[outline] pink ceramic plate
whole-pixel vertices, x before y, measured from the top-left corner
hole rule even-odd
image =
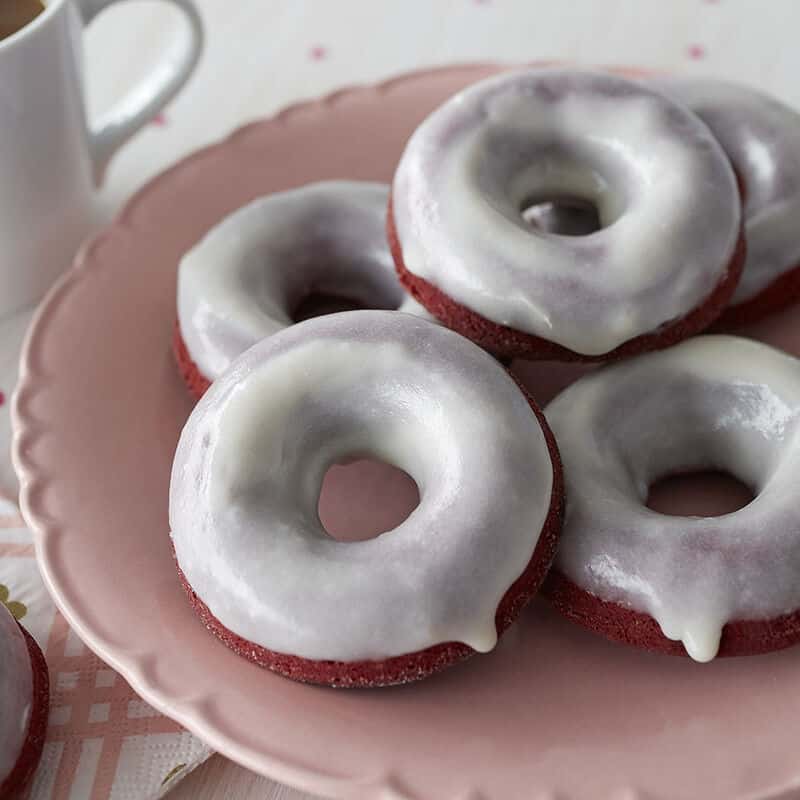
[[[248,126],[224,142],[187,159],[150,184],[132,200],[117,222],[91,243],[45,303],[27,342],[16,408],[16,460],[22,481],[24,513],[37,533],[37,549],[43,574],[62,611],[88,645],[122,674],[144,698],[239,763],[295,786],[330,797],[432,800],[618,800],[622,798],[731,800],[786,797],[800,786],[800,649],[758,658],[721,661],[706,666],[615,646],[569,625],[537,603],[494,652],[418,685],[382,691],[339,692],[294,684],[251,665],[223,647],[195,619],[176,578],[168,541],[167,490],[173,449],[191,405],[171,361],[170,344],[175,312],[175,274],[179,256],[222,216],[259,194],[322,178],[389,179],[406,137],[429,110],[458,88],[491,72],[492,67],[472,66],[418,73],[371,88],[342,91],[321,101],[294,106],[273,119]],[[391,515],[411,503],[408,485],[377,471],[367,492],[345,471],[328,484],[326,513],[340,518],[368,500]],[[527,381],[542,400],[575,372],[528,366]],[[800,322],[788,314],[759,331],[768,339],[798,351]],[[372,513],[361,505],[364,526]]]

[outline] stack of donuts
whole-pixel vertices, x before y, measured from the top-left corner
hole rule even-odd
[[[730,331],[780,310],[800,298],[800,114],[757,91],[718,81],[659,77],[641,80],[585,69],[539,68],[500,74],[457,93],[429,116],[409,139],[390,185],[340,181],[307,185],[261,198],[228,216],[183,257],[179,269],[174,352],[187,388],[197,400],[176,449],[170,493],[171,536],[180,578],[198,615],[210,630],[241,656],[295,680],[346,688],[410,683],[491,648],[537,592],[569,619],[617,642],[709,662],[717,655],[757,655],[800,642],[800,514],[792,491],[800,468],[800,363],[795,357]],[[323,478],[331,465],[367,455],[405,470],[419,486],[420,503],[404,522],[375,539],[346,543],[328,536],[317,512]],[[715,517],[666,516],[647,507],[649,487],[667,474],[708,469],[727,471],[752,488],[755,498],[740,510]],[[513,372],[518,359],[596,364],[541,411]],[[297,321],[299,305],[312,293],[344,296],[361,308]]]

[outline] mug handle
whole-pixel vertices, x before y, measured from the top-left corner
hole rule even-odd
[[[94,179],[96,186],[102,183],[107,165],[116,151],[141,128],[152,120],[158,113],[182,88],[192,73],[201,55],[204,37],[201,17],[193,0],[164,0],[171,3],[182,11],[188,24],[183,35],[175,41],[153,72],[118,102],[90,131],[90,150],[93,163]],[[97,15],[120,0],[82,0],[78,3],[84,25],[88,26]]]

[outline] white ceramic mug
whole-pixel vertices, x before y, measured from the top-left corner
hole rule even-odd
[[[26,26],[0,42],[0,316],[33,303],[40,298],[71,259],[93,222],[93,189],[100,184],[109,159],[122,144],[151,119],[180,90],[198,61],[203,41],[201,21],[193,0],[167,0],[182,11],[188,24],[157,67],[140,85],[133,87],[105,117],[94,124],[87,122],[83,88],[82,31],[99,13],[120,0],[45,0],[46,9]]]

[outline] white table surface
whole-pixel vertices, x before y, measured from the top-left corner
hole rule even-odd
[[[800,26],[800,3],[793,0],[578,0],[236,0],[197,0],[207,25],[207,49],[194,80],[165,113],[162,123],[150,126],[129,145],[112,164],[101,198],[104,215],[109,216],[147,179],[191,150],[216,140],[245,121],[271,113],[290,102],[354,83],[366,83],[425,66],[480,60],[516,62],[547,58],[576,60],[586,64],[615,63],[710,74],[756,84],[800,108],[800,48],[797,43]],[[180,22],[176,12],[151,3],[131,3],[98,18],[87,36],[87,62],[90,108],[100,112],[155,61]],[[192,774],[169,795],[175,799],[298,800],[311,797],[251,774],[218,756]]]

